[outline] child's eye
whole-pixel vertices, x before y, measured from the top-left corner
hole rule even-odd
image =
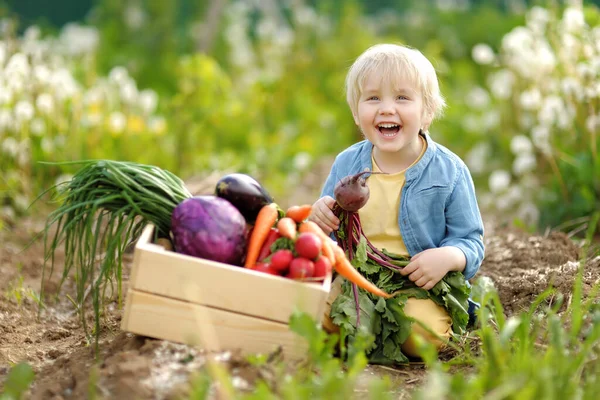
[[[409,98],[407,96],[403,95],[399,95],[398,98],[400,100],[409,100]]]
[[[376,96],[370,96],[366,99],[369,100],[377,100],[380,99]]]

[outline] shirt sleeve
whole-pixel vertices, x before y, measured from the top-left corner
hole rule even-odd
[[[483,223],[477,202],[473,181],[471,176],[466,166],[463,164],[459,171],[454,189],[447,200],[446,207],[446,236],[439,245],[442,246],[453,246],[458,248],[464,253],[466,260],[466,265],[463,273],[466,279],[471,279],[479,269],[483,259],[484,255],[483,232]]]

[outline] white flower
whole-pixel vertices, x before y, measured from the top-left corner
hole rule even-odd
[[[36,106],[41,113],[48,114],[52,112],[54,108],[54,100],[52,96],[50,94],[46,93],[42,93],[37,97],[36,102]]]
[[[542,32],[545,28],[550,19],[550,14],[547,9],[539,6],[533,6],[529,11],[527,17],[527,25],[535,31],[538,32]]]
[[[49,68],[47,66],[43,65],[35,65],[33,74],[38,83],[42,84],[43,85],[48,84],[50,81],[51,76],[51,72]]]
[[[5,68],[4,72],[6,77],[19,76],[24,77],[29,75],[30,71],[30,66],[26,55],[22,53],[18,52],[11,56]]]
[[[36,25],[30,25],[25,31],[23,35],[23,39],[26,41],[37,41],[40,39],[41,33],[41,29]]]
[[[0,87],[0,105],[9,104],[12,100],[13,96],[13,92],[11,88],[9,87]]]
[[[22,167],[23,167],[27,166],[30,162],[30,154],[31,156],[30,147],[30,142],[29,138],[25,138],[19,145],[19,149],[16,160],[18,165]]]
[[[313,8],[300,3],[294,10],[293,16],[297,24],[307,26],[313,26],[316,20],[317,14]]]
[[[513,154],[518,155],[525,153],[531,153],[533,149],[532,143],[528,137],[524,135],[515,135],[511,140],[510,147]]]
[[[1,110],[0,108],[0,131],[6,130],[11,128],[12,124],[12,115],[9,109],[2,108]]]
[[[125,115],[120,112],[114,112],[110,114],[109,121],[109,125],[112,131],[118,133],[123,131],[126,125],[127,121]]]
[[[576,50],[579,46],[579,41],[573,34],[569,33],[564,33],[561,38],[562,46],[564,50],[567,50],[564,52],[574,58],[577,54]]]
[[[258,37],[262,39],[274,37],[277,30],[277,26],[275,22],[272,18],[263,18],[258,24],[256,31]]]
[[[520,105],[526,110],[531,110],[538,109],[541,104],[541,92],[536,88],[526,91],[522,92],[519,98]]]
[[[61,175],[57,177],[55,181],[55,185],[68,182],[72,180],[73,176],[72,174],[61,174]]]
[[[54,139],[54,143],[57,147],[61,148],[65,147],[65,146],[67,142],[67,136],[64,134],[58,134]]]
[[[136,102],[138,97],[138,90],[135,81],[129,79],[126,83],[122,84],[120,91],[121,97],[123,101],[129,104],[132,104]]]
[[[115,66],[117,67],[112,68],[110,72],[109,73],[109,80],[114,83],[118,85],[119,85],[123,84],[127,82],[129,78],[129,76],[128,72],[126,68],[121,66]]]
[[[25,100],[20,100],[15,106],[14,110],[17,120],[22,121],[28,121],[32,119],[34,115],[35,110],[31,103]]]
[[[494,62],[495,58],[494,52],[490,46],[483,43],[481,43],[474,46],[472,50],[472,57],[475,62],[481,65],[488,65]]]
[[[480,132],[481,130],[481,123],[476,115],[472,114],[467,114],[462,120],[462,125],[465,130],[471,132]]]
[[[523,53],[523,50],[532,48],[533,41],[533,37],[532,33],[529,29],[525,27],[520,26],[515,28],[503,37],[502,42],[502,48],[508,51],[506,52],[519,54]]]
[[[36,117],[31,121],[30,126],[31,133],[35,136],[42,136],[46,129],[46,124],[44,120],[42,118]]]
[[[562,25],[564,29],[568,32],[578,32],[582,30],[585,26],[585,22],[583,13],[581,9],[570,7],[565,9],[563,14]]]
[[[491,173],[489,179],[488,184],[492,193],[499,193],[505,190],[509,187],[511,180],[510,174],[504,170],[496,170]]]
[[[490,87],[492,94],[496,97],[500,99],[507,99],[511,96],[513,84],[514,84],[515,78],[514,74],[509,70],[504,69],[490,75],[488,79],[488,84]]]
[[[537,162],[535,156],[531,153],[522,153],[517,156],[518,157],[514,160],[512,168],[515,175],[519,176],[523,175],[528,172],[532,171],[536,166]]]
[[[138,4],[131,4],[126,7],[124,14],[124,18],[125,22],[130,29],[136,30],[142,27],[147,20],[147,16],[145,10]]]
[[[589,115],[586,120],[586,128],[591,132],[595,132],[600,125],[600,116],[596,115]]]
[[[19,144],[15,138],[11,137],[6,137],[2,143],[2,151],[10,156],[14,158],[18,153],[19,151]]]
[[[490,103],[490,97],[487,91],[481,87],[477,86],[470,90],[466,97],[466,102],[469,107],[476,109],[484,109],[488,107]]]
[[[533,142],[533,144],[545,154],[551,154],[550,137],[550,130],[547,126],[539,125],[531,129],[531,135]]]
[[[293,160],[293,164],[296,170],[298,171],[302,171],[306,169],[306,168],[310,166],[312,159],[311,155],[309,153],[305,152],[301,152],[296,154]]]
[[[95,51],[99,42],[99,34],[97,28],[84,26],[74,23],[68,23],[63,28],[60,34],[60,38],[59,39],[67,53],[76,56],[91,53]]]
[[[149,89],[145,89],[140,92],[139,97],[139,104],[143,111],[147,114],[152,114],[156,109],[158,102],[158,96],[155,91]]]
[[[590,63],[585,62],[581,62],[577,64],[576,69],[578,76],[584,79],[594,79],[600,71],[600,57],[594,57],[588,62]],[[570,77],[572,80],[576,78]]]
[[[278,31],[273,39],[273,44],[281,49],[289,49],[294,42],[295,38],[294,30],[286,28],[283,28],[278,30]]]
[[[4,66],[5,61],[6,63],[7,51],[7,47],[4,41],[0,40],[0,67]]]
[[[520,219],[527,224],[531,225],[535,225],[539,222],[540,213],[539,209],[535,205],[535,204],[530,202],[526,202],[521,205],[517,211],[517,215],[519,219]]]
[[[472,148],[467,154],[465,161],[472,173],[479,174],[485,172],[486,168],[490,155],[490,147],[489,143],[485,142],[480,142]]]
[[[552,95],[547,97],[544,101],[541,109],[538,114],[538,119],[540,123],[546,126],[551,126],[558,121],[560,115],[564,113],[565,109],[565,105],[561,98],[555,95]]]
[[[60,100],[65,100],[73,97],[79,90],[79,86],[78,82],[74,79],[71,73],[68,69],[64,68],[60,68],[54,71],[53,71],[51,79],[50,86],[53,87],[56,98]]]
[[[481,121],[484,128],[489,130],[497,128],[500,122],[501,118],[500,112],[496,109],[492,109],[487,111],[484,115],[482,115]]]
[[[167,128],[167,124],[165,118],[159,116],[155,116],[151,118],[150,119],[148,125],[151,132],[155,133],[156,134],[160,134],[165,132]]]
[[[42,138],[40,145],[43,152],[47,154],[50,154],[54,152],[54,143],[52,139],[46,136]]]

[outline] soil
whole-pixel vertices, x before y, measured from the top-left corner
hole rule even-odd
[[[109,304],[103,316],[99,352],[95,354],[93,343],[88,342],[80,320],[67,295],[74,295],[73,279],[67,278],[58,297],[49,296],[45,308],[38,312],[37,297],[40,293],[44,250],[43,241],[37,240],[27,247],[35,235],[43,229],[43,218],[30,217],[19,220],[18,224],[0,233],[0,394],[11,366],[22,361],[29,363],[37,375],[27,397],[34,399],[102,398],[129,399],[173,399],[187,392],[189,378],[210,360],[225,366],[235,378],[234,385],[241,390],[250,390],[258,379],[268,379],[272,374],[268,367],[256,368],[236,352],[206,353],[189,346],[143,337],[120,331],[121,310],[116,303]],[[489,222],[486,228],[486,256],[478,276],[491,278],[497,289],[506,314],[511,315],[528,308],[534,298],[552,284],[568,303],[581,251],[577,243],[562,233],[554,232],[539,237],[510,227],[497,227]],[[357,398],[363,397],[373,376],[389,376],[401,398],[409,395],[409,391],[423,383],[426,371],[421,363],[396,367],[368,366],[360,376],[355,394]],[[588,290],[598,280],[600,273],[600,257],[589,259],[584,270],[584,290]],[[44,286],[46,294],[56,293],[62,270],[58,270]],[[131,259],[129,255],[124,258],[125,268],[123,283],[125,290]],[[57,254],[56,265],[61,266],[61,254]]]

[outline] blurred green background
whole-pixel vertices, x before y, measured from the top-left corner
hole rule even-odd
[[[0,2],[0,222],[7,227],[29,211],[27,207],[41,191],[69,177],[73,170],[39,162],[107,158],[155,164],[186,179],[222,171],[241,171],[255,176],[276,197],[295,202],[291,194],[307,183],[311,196],[317,196],[322,181],[309,179],[345,147],[360,139],[345,101],[343,82],[348,66],[366,47],[379,42],[405,43],[421,50],[435,64],[449,107],[444,117],[432,125],[431,135],[466,160],[475,179],[481,208],[500,219],[532,229],[559,228],[574,234],[585,228],[592,211],[600,209],[599,113],[600,33],[597,2],[497,0],[381,0],[377,1],[233,0],[94,0],[71,1],[15,0]]]

